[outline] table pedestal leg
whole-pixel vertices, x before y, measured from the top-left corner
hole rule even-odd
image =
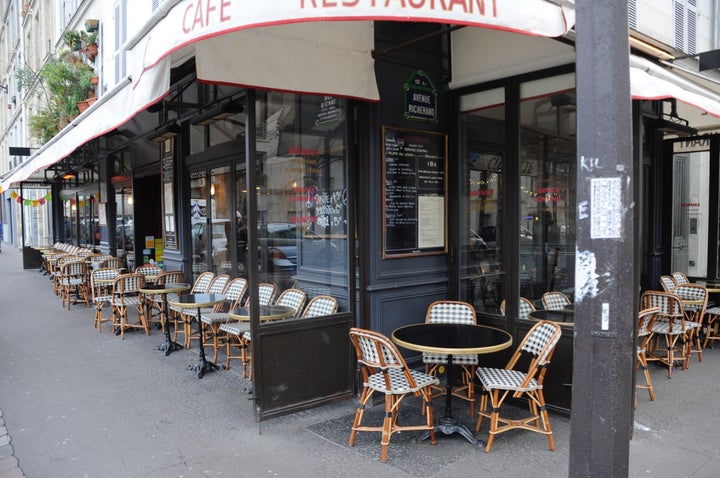
[[[197,310],[197,316],[199,340],[199,359],[197,364],[189,366],[191,370],[197,370],[197,378],[201,379],[206,372],[210,372],[219,369],[219,366],[212,362],[206,360],[204,349],[203,326],[201,319],[201,311],[199,307]]]
[[[163,302],[163,318],[162,318],[164,325],[164,342],[157,347],[157,350],[165,351],[165,356],[168,356],[172,351],[177,350],[184,348],[183,346],[171,340],[169,328],[169,318],[167,301],[167,297],[164,293],[162,296]]]
[[[445,435],[450,435],[454,433],[459,433],[472,444],[484,446],[486,445],[484,441],[476,439],[471,430],[452,415],[452,391],[454,383],[454,368],[452,355],[448,355],[446,379],[445,410],[443,416],[436,419],[436,423],[434,429],[435,433],[441,432]],[[420,436],[419,440],[427,439],[430,435],[428,431]]]

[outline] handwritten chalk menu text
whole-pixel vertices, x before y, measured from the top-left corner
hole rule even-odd
[[[383,127],[383,200],[384,204],[383,231],[383,257],[387,258],[426,254],[446,253],[446,173],[447,139],[445,134]]]

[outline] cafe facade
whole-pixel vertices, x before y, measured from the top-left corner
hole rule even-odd
[[[575,293],[577,192],[576,97],[572,2],[523,1],[461,2],[397,2],[395,7],[373,2],[303,2],[271,13],[229,0],[219,2],[167,1],[126,44],[131,73],[57,139],[34,155],[24,173],[53,168],[54,173],[73,170],[75,177],[51,181],[54,237],[123,256],[129,268],[154,260],[168,270],[182,270],[189,281],[206,271],[249,279],[251,298],[264,281],[338,299],[339,310],[331,316],[263,323],[254,312],[251,322],[254,394],[258,421],[355,395],[356,370],[347,330],[356,325],[389,334],[399,326],[423,321],[429,303],[447,298],[472,303],[480,322],[509,331],[518,342],[534,323],[518,314],[521,296],[537,304],[545,291],[561,291],[571,298]],[[637,79],[631,86],[635,161],[638,184],[641,287],[649,289],[668,266],[669,223],[658,204],[666,204],[668,147],[661,121],[671,98],[697,106],[681,92],[684,79],[655,63],[643,49],[632,49],[631,72],[656,89],[649,93]],[[545,386],[547,403],[557,411],[570,412],[573,330],[566,326]],[[703,166],[717,178],[717,137],[709,133]],[[706,112],[717,115],[711,90],[703,89]],[[717,215],[717,190],[713,190],[704,217]],[[503,364],[508,358],[500,353],[487,357],[487,363]],[[705,246],[707,263],[717,263],[717,251]],[[675,207],[680,211],[694,207],[689,199]],[[409,362],[418,363],[421,356],[407,352]]]

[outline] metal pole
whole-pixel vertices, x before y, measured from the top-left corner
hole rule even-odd
[[[575,300],[577,317],[588,318],[576,321],[573,367],[573,386],[569,477],[627,477],[629,464],[629,439],[632,428],[633,378],[635,356],[633,336],[637,292],[634,282],[634,223],[631,101],[629,83],[629,48],[626,0],[578,0],[576,29],[578,116],[577,184],[578,202]]]

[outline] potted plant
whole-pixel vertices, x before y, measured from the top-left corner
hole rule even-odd
[[[99,20],[97,19],[86,19],[85,24],[85,28],[87,32],[92,33],[90,32],[95,32],[98,30],[99,26]]]
[[[95,32],[88,33],[84,39],[85,44],[84,47],[85,53],[87,57],[90,61],[94,62],[96,56],[98,52],[97,35],[97,31],[93,31]]]
[[[63,36],[64,43],[73,51],[78,51],[82,49],[83,45],[83,32],[78,31],[74,30],[67,30]]]

